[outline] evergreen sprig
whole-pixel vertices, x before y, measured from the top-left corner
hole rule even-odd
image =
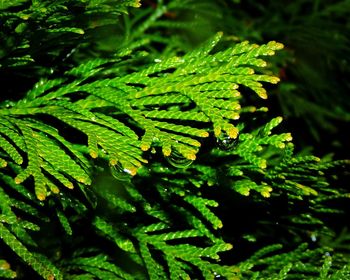
[[[280,245],[265,247],[245,260],[227,261],[224,256],[235,246],[236,239],[224,233],[228,226],[221,215],[222,197],[212,194],[213,190],[248,199],[255,205],[270,205],[279,197],[284,197],[291,215],[279,217],[290,229],[299,225],[308,225],[291,231],[294,245],[306,235],[330,231],[319,215],[323,213],[336,214],[340,209],[326,202],[350,196],[343,188],[331,188],[332,168],[344,166],[347,161],[326,161],[313,156],[294,154],[291,133],[274,133],[283,118],[279,117],[251,128],[246,116],[257,115],[267,110],[244,103],[252,94],[267,99],[266,83],[276,84],[280,79],[262,68],[268,66],[264,57],[273,55],[284,46],[274,41],[259,46],[248,42],[234,43],[220,32],[201,45],[189,51],[177,36],[164,36],[169,30],[186,29],[180,15],[185,8],[215,17],[216,11],[211,12],[207,0],[200,4],[195,1],[150,1],[146,9],[127,14],[127,7],[139,7],[139,1],[24,1],[0,2],[0,73],[12,79],[20,77],[26,82],[23,86],[10,82],[5,89],[6,97],[0,104],[0,277],[9,278],[38,277],[45,279],[216,279],[292,279],[298,277],[332,279],[349,276],[348,262],[325,246],[309,250],[305,244],[293,251],[279,253]],[[105,48],[94,43],[95,33],[111,26],[119,28],[118,47]],[[308,206],[306,210],[296,207],[300,201]],[[179,14],[180,20],[171,20]]]
[[[271,55],[282,46],[274,42],[262,46],[250,45],[246,42],[237,45],[224,51],[208,54],[223,35],[219,34],[202,47],[183,57],[171,57],[163,61],[154,63],[140,71],[119,77],[103,78],[103,66],[110,68],[119,67],[97,61],[94,65],[90,62],[72,69],[65,75],[74,81],[66,83],[62,79],[37,83],[24,99],[1,109],[3,136],[10,130],[11,142],[3,137],[4,150],[10,159],[18,164],[24,162],[19,152],[27,153],[27,167],[16,176],[15,183],[21,183],[30,176],[34,177],[36,195],[41,200],[45,200],[47,187],[56,193],[59,187],[46,176],[43,171],[68,188],[73,188],[73,180],[87,185],[91,183],[88,173],[88,159],[65,138],[59,134],[55,126],[41,120],[49,116],[87,135],[87,145],[91,157],[95,158],[103,152],[112,166],[116,165],[125,172],[134,175],[145,160],[142,156],[142,151],[146,151],[153,146],[159,146],[166,157],[176,153],[190,160],[194,160],[201,144],[197,139],[209,136],[208,128],[198,128],[196,124],[184,125],[185,121],[212,123],[215,135],[219,137],[224,134],[231,138],[237,138],[238,130],[230,121],[239,118],[239,90],[223,92],[218,86],[237,88],[241,85],[254,91],[263,98],[267,98],[261,82],[278,82],[277,78],[266,75],[256,74],[251,67],[266,65],[258,56]],[[89,73],[98,67],[99,71],[93,71],[92,75],[80,75],[81,70]],[[133,130],[135,126],[145,132],[138,135]],[[110,112],[110,108],[115,108],[116,112]],[[183,114],[183,108],[190,106]]]

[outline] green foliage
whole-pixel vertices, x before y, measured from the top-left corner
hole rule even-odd
[[[6,260],[2,259],[0,261],[0,276],[3,278],[7,279],[12,279],[16,277],[16,272],[12,270],[11,271],[10,265]]]
[[[47,194],[47,187],[54,193],[58,193],[58,187],[53,186],[54,182],[44,175],[43,171],[68,188],[73,188],[73,183],[69,178],[87,185],[91,183],[88,173],[89,163],[84,154],[75,148],[73,144],[59,134],[56,127],[45,124],[41,119],[49,115],[88,136],[87,147],[92,158],[97,158],[102,151],[112,166],[117,165],[125,172],[134,175],[141,164],[147,162],[142,156],[142,151],[147,151],[153,146],[161,147],[163,154],[167,157],[176,152],[187,159],[194,160],[201,144],[196,138],[209,136],[208,129],[177,123],[178,120],[212,123],[215,135],[227,134],[231,138],[236,138],[239,130],[229,121],[239,118],[239,91],[234,89],[242,85],[254,91],[262,98],[266,98],[266,93],[260,81],[276,83],[278,79],[267,75],[255,74],[252,68],[266,65],[258,56],[271,55],[282,46],[274,42],[259,47],[245,42],[221,52],[209,53],[222,35],[218,34],[215,38],[200,48],[182,57],[171,57],[152,64],[140,71],[116,77],[103,78],[103,65],[99,59],[95,63],[82,64],[65,74],[75,78],[72,82],[56,81],[46,83],[39,81],[25,98],[0,111],[4,132],[10,129],[14,140],[20,138],[20,144],[8,142],[4,137],[4,150],[15,163],[20,164],[23,160],[17,149],[28,154],[28,165],[15,178],[16,183],[21,183],[32,175],[34,179],[36,195],[40,200],[44,200]],[[218,90],[218,83],[232,87],[232,92]],[[131,126],[136,126],[144,131],[143,135],[136,135]],[[182,115],[182,108],[188,106],[193,106]],[[114,107],[118,112],[109,113],[108,107]],[[119,66],[115,65],[108,64],[108,69]],[[215,91],[214,97],[208,95]],[[168,70],[166,75],[161,73]]]
[[[272,38],[288,46],[283,53],[276,59],[274,64],[280,68],[279,75],[283,82],[272,92],[274,97],[279,104],[281,113],[285,116],[302,125],[301,131],[306,131],[320,142],[324,142],[324,134],[333,134],[331,138],[346,144],[346,140],[342,140],[341,125],[348,126],[350,104],[347,95],[349,84],[343,77],[348,76],[350,70],[349,65],[349,38],[350,26],[348,22],[350,2],[346,0],[339,0],[335,1],[323,0],[313,2],[302,0],[286,2],[276,1],[267,1],[263,3],[247,0],[234,4],[224,1],[225,8],[223,12],[226,20],[217,22],[216,28],[234,36],[239,40],[248,39],[258,43],[263,42]],[[324,144],[323,148],[328,149]],[[298,129],[293,129],[299,133]],[[305,142],[305,137],[301,140]],[[314,143],[309,140],[310,144]]]
[[[244,271],[249,267],[248,273],[242,272],[246,275],[244,279],[330,279],[345,279],[349,277],[350,273],[348,265],[343,265],[339,267],[332,267],[335,258],[330,255],[330,249],[319,249],[313,250],[307,249],[307,244],[301,244],[296,250],[271,256],[266,256],[272,252],[281,249],[281,245],[273,245],[264,248],[255,253],[250,259],[240,264],[240,268]],[[265,266],[264,270],[260,272],[252,272],[256,266]],[[338,260],[337,265],[341,264],[344,260]]]
[[[294,153],[291,133],[276,131],[282,121],[282,117],[269,118],[261,104],[267,97],[266,87],[279,81],[267,67],[266,57],[273,55],[284,46],[274,41],[259,46],[245,41],[238,43],[218,32],[201,45],[193,48],[177,35],[166,35],[173,30],[185,30],[197,26],[184,10],[193,11],[200,17],[218,18],[218,5],[193,1],[158,1],[128,14],[127,7],[139,7],[139,1],[24,1],[0,2],[0,74],[9,79],[4,88],[5,96],[0,106],[0,278],[76,279],[265,279],[345,279],[349,274],[348,263],[336,249],[322,244],[313,250],[303,244],[293,251],[288,246],[295,248],[311,234],[325,240],[332,232],[321,214],[335,214],[340,211],[332,202],[350,197],[345,189],[337,186],[336,175],[347,165],[347,161],[335,161]],[[243,226],[231,236],[221,209],[235,205],[242,207],[247,199],[256,207],[270,208],[280,198],[291,213],[279,215],[280,222],[285,224],[292,241],[288,243],[281,237],[275,239],[286,247],[282,253],[280,245],[264,247],[249,258],[235,249],[236,240],[249,239],[250,230]],[[111,43],[99,37],[98,32],[117,31],[115,42]],[[270,233],[258,230],[254,233],[259,242]],[[229,206],[223,197],[228,194],[234,198]],[[235,255],[237,260],[231,261],[226,257]],[[254,117],[263,120],[255,124]],[[16,85],[17,79],[25,84]],[[260,222],[270,223],[269,218]]]

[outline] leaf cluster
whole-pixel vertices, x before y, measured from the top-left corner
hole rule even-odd
[[[225,256],[249,230],[242,225],[235,235],[229,236],[229,226],[219,212],[227,205],[222,195],[228,194],[240,199],[247,197],[253,204],[267,207],[283,195],[292,214],[279,217],[287,225],[294,239],[292,246],[301,242],[309,232],[322,232],[327,226],[317,215],[321,213],[338,213],[337,207],[327,204],[329,200],[347,198],[348,194],[342,188],[334,189],[330,184],[334,169],[346,165],[346,161],[328,162],[313,156],[294,154],[291,133],[273,131],[282,121],[281,116],[250,128],[253,116],[263,116],[267,108],[245,104],[251,95],[267,99],[266,85],[280,80],[264,68],[267,64],[265,58],[284,46],[274,41],[261,45],[244,42],[236,43],[219,32],[202,45],[189,51],[179,45],[180,39],[173,36],[163,39],[166,33],[182,26],[171,13],[189,7],[203,14],[208,6],[206,2],[201,5],[192,1],[161,1],[129,16],[125,15],[126,7],[139,5],[139,1],[31,1],[14,1],[9,4],[3,1],[0,5],[1,35],[0,72],[19,80],[30,79],[26,87],[18,87],[10,80],[4,90],[6,98],[0,105],[0,277],[9,278],[38,277],[49,279],[212,279],[220,277],[226,279],[263,279],[272,275],[277,279],[292,279],[302,275],[311,279],[320,271],[320,277],[346,277],[349,273],[346,263],[338,252],[334,254],[334,268],[324,246],[310,251],[303,245],[295,251],[263,257],[281,247],[273,246],[260,250],[249,259],[238,249],[238,262],[227,261]],[[118,40],[119,46],[104,53],[102,44],[96,47],[91,41],[97,36],[93,33],[111,24],[121,13],[117,26],[123,30]],[[300,266],[303,260],[311,260],[310,265]],[[307,210],[298,208],[298,202],[303,202]],[[160,42],[167,47],[155,48]],[[257,237],[268,234],[257,231]],[[10,96],[16,88],[16,97]]]

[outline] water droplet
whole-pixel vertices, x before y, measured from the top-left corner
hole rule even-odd
[[[154,62],[159,63],[163,60],[157,58],[157,59],[154,60]]]
[[[312,233],[310,238],[311,238],[312,241],[315,242],[317,241],[317,237],[315,233]]]
[[[221,134],[217,139],[217,145],[220,149],[225,151],[229,151],[233,149],[237,146],[239,139],[239,133],[236,138],[232,138],[230,137],[225,133],[221,133]]]
[[[119,181],[130,181],[132,176],[132,171],[128,170],[130,169],[123,168],[118,162],[115,166],[110,164],[111,175],[112,173],[113,177]]]
[[[130,174],[131,175],[134,173],[130,170],[125,168],[123,170],[124,172]]]
[[[181,153],[175,150],[172,150],[171,154],[169,156],[165,157],[169,163],[173,166],[177,168],[185,168],[189,166],[193,163],[193,160],[185,158]]]

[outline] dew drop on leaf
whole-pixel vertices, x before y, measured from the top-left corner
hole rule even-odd
[[[316,242],[317,240],[317,235],[314,233],[312,233],[310,237],[312,242]]]
[[[238,134],[236,138],[233,138],[229,136],[225,133],[220,133],[222,134],[218,137],[217,138],[216,143],[217,141],[217,145],[221,150],[226,151],[230,151],[236,147],[238,143],[239,137],[239,135]]]
[[[130,181],[132,177],[132,173],[131,171],[127,169],[122,167],[120,164],[112,165],[110,163],[110,167],[111,173],[115,179],[116,179],[119,181]]]
[[[185,158],[181,153],[173,149],[170,155],[165,157],[169,163],[173,166],[177,168],[185,168],[189,166],[193,163],[193,160]]]

